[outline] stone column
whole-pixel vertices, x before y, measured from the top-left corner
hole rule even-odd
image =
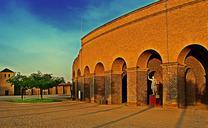
[[[90,85],[92,80],[90,76],[86,76],[85,78],[84,76],[84,97],[86,101],[90,102]]]
[[[116,71],[118,72],[113,72],[111,75],[111,100],[112,104],[121,104],[122,102],[122,72],[120,71]]]
[[[78,79],[76,77],[74,80],[74,90],[73,91],[75,100],[76,99],[78,99]]]
[[[110,71],[106,71],[105,74],[105,98],[107,102],[107,104],[111,104],[111,69]]]
[[[163,104],[166,105],[175,105],[173,106],[181,105],[183,106],[185,102],[185,78],[184,80],[185,74],[185,67],[183,66],[178,65],[178,63],[165,63],[167,64],[162,64],[163,72]]]
[[[58,90],[58,94],[59,96],[63,95],[63,86],[57,86]]]
[[[95,102],[94,89],[94,85],[95,81],[94,83],[95,79],[94,74],[91,74],[90,77],[91,80],[90,85],[90,102],[93,103]]]
[[[148,100],[147,97],[148,93],[147,95],[147,83],[148,85],[147,80],[148,74],[148,70],[147,68],[145,69],[138,68],[137,71],[137,105],[147,105]]]
[[[185,98],[185,85],[186,87],[185,83],[186,85],[185,80],[186,82],[185,78],[186,80],[185,76],[186,78],[186,71],[187,67],[183,65],[178,65],[178,71],[177,69],[178,77],[177,81],[178,87],[178,107],[182,108],[185,107],[186,103]]]
[[[96,103],[103,104],[105,99],[105,77],[103,73],[102,75],[98,75],[94,77],[94,90],[95,92],[94,91],[95,101]]]
[[[137,74],[136,67],[134,68],[128,68],[127,71],[127,104],[130,105],[136,105],[137,101],[137,97],[136,86],[137,81],[136,78]]]
[[[81,100],[84,100],[84,77],[82,76],[78,78],[78,92],[80,89],[81,93]]]

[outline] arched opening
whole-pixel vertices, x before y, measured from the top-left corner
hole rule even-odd
[[[184,48],[179,55],[178,59],[178,63],[186,66],[186,70],[184,78],[186,79],[184,80],[185,86],[185,92],[183,92],[179,90],[180,93],[184,93],[185,95],[185,104],[186,106],[200,104],[208,104],[208,80],[207,73],[208,75],[208,63],[207,59],[208,57],[208,53],[207,49],[202,46],[195,44],[194,45],[190,45]]]
[[[157,92],[157,96],[159,104],[162,105],[163,97],[163,93],[162,76],[162,69],[161,65],[162,63],[162,59],[158,52],[157,52],[154,50],[145,50],[140,56],[137,63],[137,67],[143,71],[141,71],[138,73],[138,77],[140,77],[138,81],[138,85],[139,87],[137,89],[138,95],[142,95],[139,93],[142,93],[143,97],[143,98],[147,97],[145,98],[147,99],[140,99],[140,103],[141,101],[146,101],[147,106],[148,105],[150,101],[149,102],[150,97],[153,93],[151,87],[152,81],[149,80],[148,77],[151,79],[152,79],[153,75],[156,80]],[[145,91],[146,93],[145,95],[144,93]]]
[[[81,76],[81,72],[79,68],[77,72],[77,77],[80,77]]]
[[[127,101],[127,74],[126,70],[125,70],[122,75],[122,103],[126,103]],[[125,67],[125,69],[126,69],[126,68]]]
[[[95,67],[95,72],[94,70],[95,75],[94,80],[94,98],[96,103],[104,103],[105,97],[105,82],[104,71],[104,67],[102,63],[97,63]]]
[[[186,105],[194,105],[196,102],[196,91],[197,91],[195,87],[196,87],[196,78],[194,72],[193,73],[192,69],[188,69],[186,72],[185,83],[185,95],[188,97],[185,99]]]
[[[84,70],[84,95],[85,101],[91,102],[90,101],[90,82],[91,80],[89,76],[90,76],[90,70],[88,66],[86,66]]]
[[[126,71],[127,67],[125,60],[121,58],[118,58],[114,60],[112,66],[112,73],[111,80],[112,78],[111,91],[111,100],[112,104],[126,103],[127,101],[127,75]]]

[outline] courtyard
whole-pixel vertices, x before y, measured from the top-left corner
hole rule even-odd
[[[5,99],[12,98],[16,97],[0,97],[0,127],[3,128],[39,128],[39,127],[46,128],[84,128],[134,128],[208,128],[208,108],[204,107],[193,107],[185,109],[180,109],[172,107],[156,107],[152,108],[147,106],[140,107],[136,106],[116,105],[102,105],[83,102],[73,101],[66,99],[61,102],[47,103],[37,103],[33,104],[29,103],[14,103],[5,101]]]

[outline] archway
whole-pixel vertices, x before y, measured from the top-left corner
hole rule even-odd
[[[77,71],[77,77],[80,77],[81,76],[81,72],[79,68]]]
[[[104,103],[105,97],[105,84],[104,69],[104,65],[101,63],[97,63],[95,67],[94,74],[95,72],[94,83],[94,94],[95,102],[100,103]]]
[[[118,58],[114,60],[112,66],[112,73],[111,80],[112,78],[111,91],[111,100],[112,104],[126,103],[127,101],[127,75],[126,70],[127,66],[125,60],[121,58]]]
[[[159,94],[160,99],[159,101],[162,106],[163,97],[163,93],[162,76],[162,69],[161,65],[162,63],[162,59],[159,53],[154,50],[145,50],[140,56],[137,63],[137,67],[142,71],[138,71],[137,78],[138,78],[137,83],[138,84],[137,91],[137,95],[139,95],[140,96],[136,99],[140,100],[137,102],[143,102],[147,104],[149,104],[149,96],[152,95],[151,85],[151,81],[149,80],[148,79],[148,75],[151,79],[153,75],[154,76],[157,82],[158,96]],[[146,92],[146,94],[143,93]]]
[[[122,103],[126,103],[127,101],[127,73],[125,70],[122,75]],[[126,68],[125,67],[125,69],[126,69]]]
[[[185,78],[184,83],[185,83],[185,87],[184,91],[186,92],[183,92],[179,90],[180,93],[184,93],[185,99],[185,105],[187,106],[199,104],[208,104],[208,80],[207,73],[208,75],[208,63],[207,59],[208,57],[208,53],[207,49],[202,46],[195,44],[191,45],[190,45],[184,48],[179,55],[178,59],[178,63],[186,66],[186,70],[184,78]]]
[[[91,102],[90,101],[90,80],[91,82],[90,75],[90,70],[88,66],[86,66],[84,70],[84,97],[85,101]]]

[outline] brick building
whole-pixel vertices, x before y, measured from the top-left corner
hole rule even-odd
[[[21,91],[20,88],[10,84],[10,83],[7,82],[8,79],[15,75],[15,71],[14,73],[12,70],[6,68],[0,72],[0,96],[19,95],[21,95]],[[63,83],[56,86],[55,87],[43,90],[43,94],[46,95],[62,95],[71,96],[71,83],[69,82],[67,83]],[[40,89],[38,88],[31,88],[33,89],[28,89],[24,91],[24,95],[40,95]]]
[[[7,82],[8,79],[14,75],[15,75],[15,73],[9,69],[6,68],[0,72],[0,96],[3,96],[14,95],[14,86]]]
[[[161,100],[161,104],[166,105],[185,106],[189,105],[208,104],[208,36],[208,0],[161,0],[159,1],[136,10],[120,17],[94,30],[81,39],[82,46],[76,59],[74,60],[72,70],[74,94],[77,98],[79,89],[83,93],[84,99],[91,102],[114,104],[126,103],[130,104],[145,105],[149,104],[149,96],[152,93],[150,87],[151,82],[146,77],[151,74],[155,76],[158,82],[158,89]]]

